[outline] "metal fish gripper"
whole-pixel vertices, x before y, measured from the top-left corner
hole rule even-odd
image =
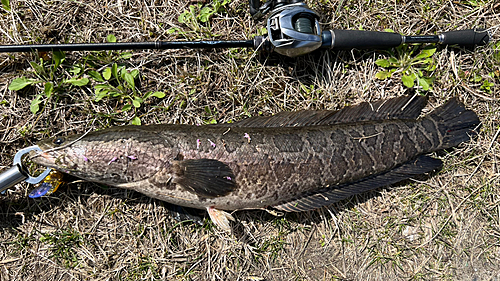
[[[36,184],[42,181],[50,173],[51,169],[47,168],[44,172],[36,177],[31,176],[22,163],[22,156],[32,151],[42,151],[39,147],[35,145],[20,150],[15,154],[14,158],[14,162],[12,167],[4,171],[0,175],[0,192],[3,193],[6,189],[10,188],[23,181],[26,181],[27,183]]]

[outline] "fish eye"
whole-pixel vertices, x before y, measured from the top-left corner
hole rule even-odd
[[[60,137],[61,138],[57,138],[53,140],[53,144],[58,145],[60,145],[64,143],[65,141],[65,139]]]

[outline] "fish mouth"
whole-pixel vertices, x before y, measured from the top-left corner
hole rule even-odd
[[[32,151],[28,153],[29,160],[36,164],[42,165],[43,166],[52,167],[55,165],[56,157],[53,155],[46,152],[34,151]]]

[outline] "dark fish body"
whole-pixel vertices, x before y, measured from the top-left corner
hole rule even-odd
[[[418,118],[426,98],[415,96],[398,98],[371,104],[366,103],[339,111],[304,111],[293,113],[286,112],[270,117],[259,117],[232,124],[199,126],[177,125],[123,126],[92,132],[86,135],[69,137],[63,141],[46,140],[38,145],[45,151],[33,161],[51,167],[86,180],[133,190],[178,205],[197,208],[213,208],[221,210],[251,209],[273,207],[287,211],[301,211],[321,207],[355,194],[393,183],[436,169],[441,165],[441,161],[423,155],[437,150],[449,148],[468,140],[473,128],[480,123],[473,111],[466,110],[456,100],[452,100],[424,117]]]

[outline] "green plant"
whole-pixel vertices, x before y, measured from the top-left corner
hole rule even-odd
[[[42,58],[38,58],[38,61],[34,61],[30,62],[35,78],[29,78],[24,76],[15,79],[9,84],[8,89],[14,91],[21,90],[28,86],[38,86],[43,87],[43,94],[37,93],[31,103],[30,107],[31,113],[36,114],[40,109],[40,104],[49,99],[54,95],[68,91],[71,86],[84,86],[89,83],[89,79],[81,76],[83,75],[83,68],[76,64],[72,66],[63,66],[65,59],[65,53],[56,51],[58,52],[54,52],[50,63],[48,63]],[[72,74],[68,79],[68,73]],[[69,67],[70,69],[66,71]]]
[[[7,11],[9,12],[11,11],[10,2],[9,0],[1,0],[2,8]]]
[[[83,243],[83,238],[79,232],[71,228],[64,230],[59,230],[53,233],[47,233],[43,234],[39,241],[49,244],[49,248],[48,248],[51,253],[51,258],[54,258],[60,262],[61,262],[67,267],[76,267],[78,264],[78,255],[75,249],[80,247]]]
[[[489,81],[489,80],[493,80],[497,77],[497,73],[493,71],[494,72],[490,72],[486,78],[477,73],[472,73],[465,77],[467,79],[472,82],[477,83],[476,85],[480,84],[481,85],[479,89],[484,92],[487,93],[491,93],[492,89],[493,88],[495,84],[494,83]]]
[[[179,23],[185,24],[192,31],[185,32],[177,28],[172,28],[167,31],[169,33],[174,33],[176,32],[180,34],[185,35],[189,33],[205,33],[209,37],[214,37],[215,35],[211,33],[210,29],[210,24],[209,20],[215,13],[222,12],[225,5],[231,1],[229,0],[222,0],[222,2],[218,0],[214,0],[210,5],[203,7],[201,3],[194,5],[190,5],[188,9],[183,12],[178,18]]]
[[[464,1],[460,1],[463,2],[460,4],[469,5],[473,7],[479,7],[483,6],[488,3],[487,1],[479,0],[468,0]]]
[[[151,97],[163,98],[166,95],[162,92],[154,92],[150,91],[145,94],[143,94],[136,88],[135,81],[138,77],[139,71],[135,69],[130,71],[124,66],[119,66],[115,62],[111,67],[107,67],[100,73],[96,71],[89,71],[87,74],[100,84],[94,85],[95,93],[95,101],[98,102],[106,98],[111,98],[118,99],[125,102],[125,105],[120,109],[124,112],[141,107],[145,100]],[[135,116],[132,120],[132,124],[139,125],[141,124],[139,117]]]
[[[39,88],[32,101],[30,107],[31,112],[35,114],[40,111],[40,106],[46,103],[55,96],[57,98],[63,93],[70,91],[73,86],[81,87],[93,85],[95,96],[94,101],[98,102],[104,99],[118,99],[124,104],[120,112],[124,112],[141,107],[145,100],[151,97],[163,98],[166,95],[162,92],[150,91],[144,94],[139,91],[135,84],[140,72],[136,69],[132,70],[128,70],[124,64],[119,65],[113,61],[128,59],[133,55],[127,52],[100,51],[102,52],[94,52],[78,61],[66,63],[66,55],[62,52],[53,52],[50,63],[43,58],[38,58],[34,61],[30,62],[32,69],[27,75],[14,79],[9,85],[8,89],[14,91],[22,90],[29,86],[33,86]],[[139,116],[134,116],[131,121],[132,124],[141,124]],[[116,42],[116,37],[112,34],[107,36],[107,42]],[[95,69],[103,69],[98,71]]]
[[[435,78],[432,76],[432,72],[436,69],[436,65],[432,56],[436,51],[436,47],[432,46],[427,46],[422,49],[417,45],[410,45],[404,44],[395,48],[396,52],[390,51],[386,52],[391,56],[387,59],[378,59],[376,62],[377,65],[386,69],[386,70],[378,72],[375,77],[382,80],[392,77],[393,74],[397,73],[401,73],[401,79],[404,85],[409,88],[413,88],[417,84],[425,91],[429,90]]]
[[[130,52],[107,51],[100,51],[96,52],[92,52],[84,58],[87,63],[92,67],[110,64],[116,61],[121,60],[127,60],[132,57],[132,53]],[[109,34],[106,38],[108,43],[117,43],[117,38],[113,34]]]

